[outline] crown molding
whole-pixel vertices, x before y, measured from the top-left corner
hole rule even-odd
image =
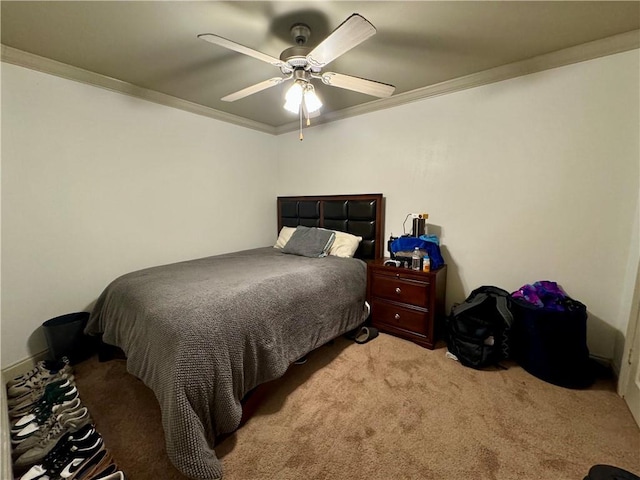
[[[328,112],[316,118],[314,124],[308,128],[343,119],[394,107],[428,98],[460,91],[554,68],[640,48],[640,29],[628,32],[527,59],[403,93],[333,112]],[[24,67],[124,94],[240,126],[275,135],[296,131],[299,127],[298,121],[275,127],[207,107],[86,70],[36,55],[1,44],[1,61]]]
[[[172,96],[148,89],[129,83],[53,60],[33,54],[2,44],[0,61],[8,63],[79,82],[150,101],[159,104],[179,109],[229,123],[270,134],[276,134],[276,128],[266,124],[223,112]]]
[[[398,94],[388,98],[377,100],[338,111],[326,113],[314,119],[314,124],[308,128],[347,118],[394,107],[428,98],[452,93],[517,77],[593,59],[640,48],[640,30],[635,30],[624,33],[516,62],[410,91]],[[293,122],[276,128],[277,135],[298,130],[299,126],[298,122]]]

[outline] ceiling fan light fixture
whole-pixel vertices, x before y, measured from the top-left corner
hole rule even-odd
[[[288,111],[292,113],[298,114],[301,103],[303,99],[304,92],[304,88],[303,81],[296,80],[291,86],[288,90],[285,96],[285,103],[284,108]]]
[[[323,104],[315,92],[314,86],[309,82],[304,80],[298,79],[291,86],[288,90],[285,96],[285,100],[284,109],[292,113],[297,114],[300,112],[300,108],[303,103],[308,113],[313,113],[319,110]]]
[[[319,97],[318,97],[312,84],[308,83],[305,89],[304,94],[304,101],[306,109],[309,113],[313,113],[319,110],[323,105]]]

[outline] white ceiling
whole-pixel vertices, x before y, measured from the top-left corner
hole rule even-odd
[[[143,92],[155,99],[174,99],[222,118],[277,133],[297,123],[296,116],[282,109],[285,83],[235,102],[221,102],[220,97],[280,74],[276,67],[198,39],[197,34],[214,33],[276,57],[286,48],[293,45],[289,32],[292,23],[307,23],[313,31],[309,43],[313,47],[355,11],[377,27],[377,34],[334,61],[324,69],[396,85],[394,98],[378,100],[370,96],[316,83],[316,88],[325,105],[317,122],[340,118],[342,112],[353,114],[366,110],[369,105],[379,108],[433,86],[519,62],[530,62],[520,73],[531,72],[534,58],[626,33],[625,49],[637,48],[640,23],[640,2],[447,1],[401,2],[397,1],[231,2],[188,1],[65,1],[1,1],[1,37],[5,62],[23,52],[77,67],[71,77],[81,71],[84,81],[111,82],[110,87],[130,93]],[[28,64],[41,60],[31,56]],[[88,75],[77,68],[100,75]],[[629,31],[634,39],[629,47]]]

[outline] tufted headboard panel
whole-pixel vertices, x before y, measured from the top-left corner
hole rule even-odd
[[[320,227],[349,233],[364,238],[354,256],[363,259],[369,259],[382,258],[384,250],[384,199],[382,194],[359,194],[355,195],[297,196],[278,197],[277,201],[278,223],[278,233],[283,226],[294,227],[301,225],[309,227]]]

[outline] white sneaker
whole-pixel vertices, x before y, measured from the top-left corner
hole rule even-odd
[[[14,453],[22,453],[39,443],[41,439],[47,435],[55,427],[56,423],[63,423],[70,422],[77,423],[76,419],[82,416],[83,406],[78,396],[75,400],[66,403],[66,407],[62,408],[65,404],[54,407],[54,410],[48,418],[43,422],[37,420],[29,423],[16,433],[12,433],[11,438],[13,444],[15,444]]]
[[[44,435],[40,437],[40,440],[25,451],[18,457],[14,463],[15,467],[20,468],[35,464],[42,461],[54,448],[63,436],[70,432],[79,430],[84,426],[92,423],[91,417],[86,407],[83,407],[78,410],[60,415],[51,429]]]
[[[50,418],[69,410],[75,410],[81,407],[79,396],[73,399],[68,400],[60,404],[52,406],[50,411],[44,410],[37,412],[25,414],[16,421],[12,423],[11,432],[13,434],[18,433],[30,424],[35,422],[43,426]]]

